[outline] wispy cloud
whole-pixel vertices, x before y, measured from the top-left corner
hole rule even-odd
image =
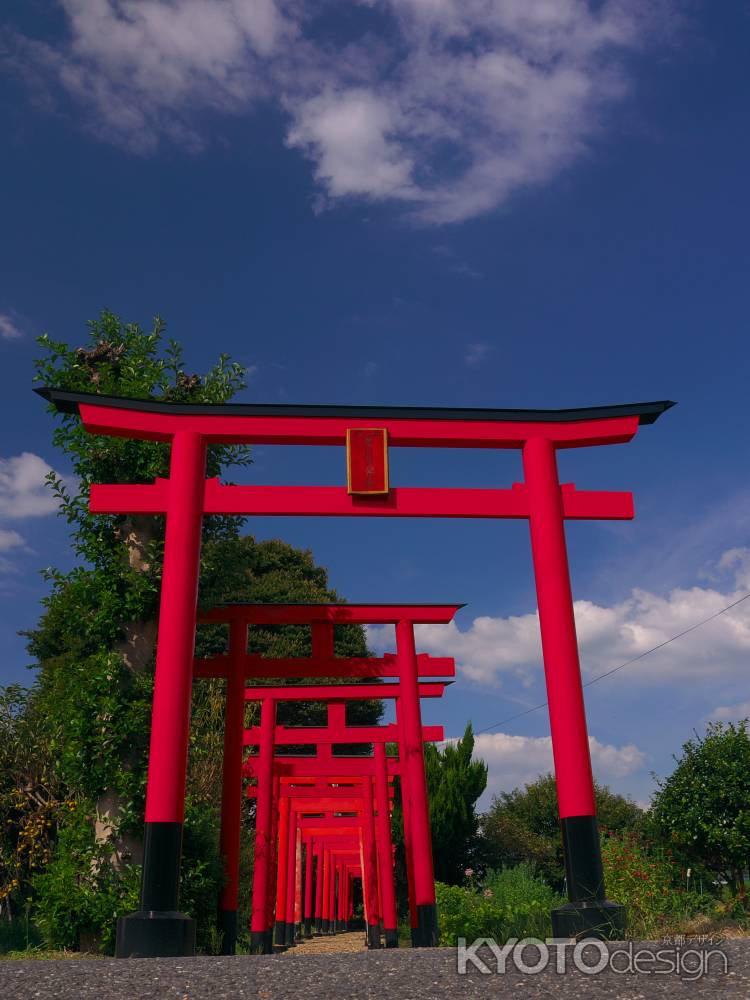
[[[29,452],[5,459],[0,458],[0,516],[11,519],[17,519],[47,515],[58,510],[58,503],[51,491],[45,484],[45,478],[51,467],[39,456]],[[14,536],[15,531],[7,533]]]
[[[441,0],[362,0],[356,32],[342,37],[351,5],[343,0],[169,0],[57,0],[67,17],[68,36],[53,43],[16,35],[11,39],[10,65],[48,95],[63,91],[82,108],[86,127],[101,138],[145,155],[165,140],[198,152],[211,138],[205,124],[212,112],[245,115],[263,101],[282,109],[289,120],[286,143],[310,159],[319,187],[318,206],[350,198],[402,202],[413,217],[427,223],[452,223],[491,211],[520,189],[547,181],[582,157],[601,130],[605,109],[626,97],[634,81],[625,59],[655,43],[672,7],[670,0]]]
[[[490,344],[476,342],[478,343],[468,343],[464,360],[467,367],[477,367],[486,359],[491,350]]]
[[[485,733],[475,737],[475,756],[484,760],[488,766],[488,786],[485,794],[487,798],[534,781],[539,775],[554,771],[551,741],[550,737],[534,737],[520,736],[503,733]],[[591,736],[589,742],[593,770],[596,778],[605,783],[616,781],[642,770],[646,763],[646,754],[634,744],[619,746],[602,743]]]
[[[9,313],[0,313],[0,338],[8,340],[20,339],[24,334],[17,318],[13,315]]]

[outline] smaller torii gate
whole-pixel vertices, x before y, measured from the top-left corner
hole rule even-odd
[[[284,695],[272,698],[269,688],[245,688],[245,682],[272,679],[297,680],[314,678],[397,679],[402,693],[396,698],[398,732],[393,731],[393,742],[398,742],[407,765],[402,778],[405,837],[413,944],[436,944],[437,933],[431,851],[428,859],[420,854],[417,874],[411,862],[411,837],[424,844],[430,833],[422,745],[418,737],[421,730],[420,696],[434,696],[428,690],[441,694],[445,687],[428,689],[419,678],[455,677],[455,661],[450,657],[435,657],[415,652],[414,625],[418,623],[449,623],[463,604],[270,604],[239,602],[221,605],[199,614],[198,622],[229,625],[228,653],[194,661],[194,678],[226,678],[226,699],[222,794],[221,852],[225,860],[225,882],[219,906],[219,924],[225,953],[234,954],[237,934],[237,916],[240,818],[242,795],[242,733],[245,700],[262,700],[260,732],[275,723],[277,701],[329,699],[318,686],[280,688]],[[310,626],[312,655],[308,657],[270,658],[248,653],[248,627],[281,624]],[[334,629],[337,624],[393,624],[396,628],[396,652],[379,657],[338,657],[334,649]],[[367,697],[361,684],[347,688],[352,694],[343,698],[344,685],[331,686],[330,699],[343,714],[342,701],[380,699],[395,695],[396,684],[370,684]],[[266,801],[260,796],[256,807],[256,861],[263,869],[274,848],[265,839],[270,829]],[[268,925],[261,931],[261,918],[254,906],[251,950],[268,953],[272,948]],[[373,742],[361,728],[334,742],[344,743]],[[273,749],[268,730],[265,745],[261,739],[260,757],[272,759]],[[256,699],[248,692],[265,691],[264,699]],[[388,928],[387,940],[395,939],[395,928]],[[416,800],[412,822],[412,783]],[[267,772],[261,784],[269,788]],[[260,896],[268,891],[259,887]]]
[[[268,903],[274,838],[273,827],[273,754],[275,745],[300,745],[371,744],[383,746],[382,757],[375,757],[377,782],[382,788],[386,773],[384,748],[386,743],[398,743],[401,772],[404,832],[410,888],[410,910],[414,946],[435,946],[438,940],[430,825],[423,752],[423,741],[441,741],[444,737],[443,727],[422,727],[419,699],[423,697],[441,697],[449,682],[420,683],[415,679],[416,718],[405,713],[402,707],[409,684],[372,684],[246,688],[245,699],[261,701],[261,725],[246,732],[245,744],[259,746],[259,752],[253,772],[258,780],[251,930],[252,951],[268,953],[271,949]],[[285,727],[276,725],[273,713],[277,701],[328,701],[328,727]],[[395,699],[397,723],[384,726],[346,726],[345,704],[348,700]],[[239,869],[239,851],[227,861],[228,879],[233,882]],[[388,940],[395,939],[396,925],[388,928]],[[236,918],[225,923],[236,926]],[[331,757],[331,766],[335,766],[336,757]],[[368,758],[348,758],[365,762]]]

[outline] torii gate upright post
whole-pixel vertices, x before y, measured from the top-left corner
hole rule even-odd
[[[288,845],[290,821],[290,800],[280,796],[278,807],[279,814],[276,859],[277,859],[276,900],[275,944],[282,947],[286,947],[286,922],[285,924],[287,882],[288,872],[287,867]]]
[[[380,948],[381,944],[380,935],[380,916],[378,904],[378,881],[376,851],[376,837],[373,806],[373,785],[371,775],[366,775],[363,779],[363,850],[364,856],[363,879],[367,878],[368,890],[369,908],[366,936],[368,948]]]
[[[268,919],[267,901],[271,894],[273,841],[274,733],[276,721],[276,704],[274,699],[268,698],[261,701],[260,739],[258,759],[258,786],[256,802],[256,817],[251,924],[251,953],[273,953],[272,932]],[[243,743],[242,719],[238,739]],[[244,705],[244,681],[241,696]]]
[[[530,532],[537,594],[558,802],[569,903],[552,910],[553,933],[557,937],[579,936],[588,930],[601,932],[602,925],[611,924],[613,937],[625,924],[625,908],[606,899],[587,729],[565,535],[563,506],[554,445],[548,438],[530,438],[523,447],[524,476],[530,499]]]
[[[386,754],[385,744],[374,744],[374,751],[376,766],[375,787],[377,814],[377,847],[379,855],[379,865],[382,894],[382,913],[385,944],[386,948],[398,948],[398,934],[397,909],[393,873],[393,858],[391,828],[391,817],[388,796],[388,784]]]
[[[324,885],[323,866],[323,860],[324,852],[321,846],[317,847],[316,866],[315,891],[315,934],[320,935],[323,931],[322,921],[323,919],[323,889]]]
[[[240,837],[242,798],[243,723],[245,710],[243,661],[247,640],[247,626],[242,622],[234,619],[230,624],[230,669],[228,674],[226,695],[220,838],[220,852],[223,859],[225,883],[221,892],[219,906],[219,929],[222,934],[222,955],[235,955],[237,936],[237,914],[239,890],[238,877],[240,853]],[[268,794],[272,794],[272,759],[267,788]],[[256,819],[256,824],[260,821],[265,832],[265,817]]]
[[[312,935],[313,903],[313,861],[314,857],[313,838],[310,838],[306,844],[305,851],[304,918],[304,937],[309,939]]]
[[[400,666],[401,692],[399,703],[403,721],[403,742],[399,750],[403,753],[407,782],[412,843],[412,862],[418,931],[417,946],[435,947],[440,943],[435,896],[431,833],[422,737],[422,729],[417,661],[412,621],[403,620],[396,624],[397,654]]]
[[[192,672],[206,466],[206,443],[201,434],[181,429],[174,434],[171,447],[170,470],[154,686],[146,800],[140,911],[118,918],[116,949],[117,956],[179,956],[195,953],[195,920],[179,912],[178,898],[192,687]]]

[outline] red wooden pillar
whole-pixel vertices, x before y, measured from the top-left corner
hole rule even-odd
[[[552,911],[553,931],[557,937],[577,936],[584,932],[599,932],[609,937],[624,926],[624,907],[606,901],[591,766],[564,527],[563,505],[554,445],[546,438],[531,438],[523,448],[525,482],[528,493],[530,516],[529,520],[549,709],[550,725],[567,880],[569,904]]]
[[[377,839],[382,905],[382,915],[386,948],[398,947],[398,931],[397,908],[394,882],[391,825],[386,753],[385,744],[377,743],[374,748],[376,772],[375,777],[375,785],[377,816]]]
[[[275,916],[276,895],[277,891],[279,816],[280,780],[278,776],[273,776],[272,818],[271,847],[269,861],[269,879],[266,891],[266,919],[267,939],[270,943],[268,953],[272,953],[273,947],[273,932]]]
[[[322,912],[321,928],[323,934],[328,934],[330,930],[330,893],[331,871],[330,850],[327,845],[323,850],[323,868],[322,891],[321,914]]]
[[[315,896],[315,931],[317,935],[323,932],[323,920],[324,876],[323,870],[324,852],[322,845],[318,844],[316,850],[317,855],[316,861]]]
[[[294,918],[295,932],[295,938],[300,938],[302,934],[302,879],[303,875],[302,862],[302,831],[298,824],[296,836],[295,865],[295,870],[296,874],[295,883]]]
[[[272,889],[273,819],[273,801],[274,781],[273,770],[275,715],[275,701],[271,698],[261,701],[260,742],[256,773],[257,777],[256,815],[252,902],[251,923],[251,952],[269,954],[273,952],[271,929],[269,918],[269,899]]]
[[[309,939],[312,935],[313,905],[313,882],[314,860],[314,851],[313,838],[308,838],[305,850],[305,873],[304,896],[304,937]]]
[[[290,801],[288,797],[279,795],[278,806],[279,818],[278,822],[277,855],[277,869],[275,925],[275,943],[280,946],[286,946],[286,906],[289,827],[290,823]]]
[[[296,866],[297,822],[297,812],[290,807],[289,818],[287,848],[287,875],[285,913],[285,945],[290,946],[294,945],[295,935],[295,920]]]
[[[436,947],[439,939],[436,909],[430,823],[422,739],[422,726],[419,696],[418,669],[412,621],[402,620],[396,626],[397,653],[400,673],[400,700],[403,722],[403,762],[408,775],[414,885],[418,924],[418,946]]]
[[[417,909],[414,885],[412,833],[408,775],[404,762],[403,715],[400,705],[400,700],[396,698],[396,713],[399,726],[399,758],[402,765],[400,772],[400,784],[402,811],[404,844],[404,853],[407,881],[407,889],[412,946],[417,947],[419,935]]]
[[[218,918],[219,929],[222,934],[222,954],[232,955],[236,952],[240,853],[240,838],[242,799],[242,770],[244,711],[245,706],[244,691],[245,686],[242,657],[246,649],[247,627],[242,621],[233,620],[230,625],[229,646],[229,665],[226,687],[220,842],[220,851],[224,864],[225,883],[220,894]]]
[[[195,950],[195,921],[177,911],[191,702],[196,612],[207,449],[201,435],[190,431],[177,431],[172,442],[160,608],[146,800],[140,911],[118,919],[116,950],[117,957],[141,956],[145,957],[192,955]]]
[[[375,827],[373,805],[373,785],[371,776],[367,775],[362,778],[362,791],[363,807],[362,820],[363,830],[364,862],[363,875],[367,882],[368,910],[366,933],[368,947],[372,949],[380,948],[380,915],[378,907],[378,881],[377,872]]]
[[[336,932],[336,908],[335,904],[336,896],[336,880],[337,868],[335,858],[331,850],[329,853],[329,865],[330,877],[328,889],[329,893],[328,909],[329,913],[329,930],[332,934]]]

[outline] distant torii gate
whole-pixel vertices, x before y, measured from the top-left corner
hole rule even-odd
[[[628,442],[642,424],[652,424],[672,403],[667,401],[567,410],[514,410],[242,404],[215,405],[145,401],[42,388],[35,390],[62,412],[78,414],[90,433],[163,441],[171,444],[170,477],[148,485],[91,485],[90,510],[94,513],[150,513],[167,515],[149,764],[141,911],[120,919],[116,952],[119,956],[189,954],[194,951],[194,921],[176,912],[177,906],[192,677],[192,665],[202,514],[524,518],[529,520],[549,706],[551,733],[570,903],[552,912],[555,936],[622,933],[624,908],[606,901],[564,530],[564,519],[632,519],[632,496],[628,493],[579,491],[558,481],[557,450]],[[207,445],[229,443],[346,446],[347,487],[236,486],[205,478]],[[524,482],[509,489],[391,488],[388,473],[388,451],[390,447],[520,449],[523,455]]]
[[[414,623],[448,623],[462,605],[310,604],[271,604],[240,602],[221,605],[199,614],[198,623],[228,625],[229,631],[228,651],[206,659],[195,658],[195,678],[227,678],[222,791],[221,851],[225,865],[225,882],[219,906],[219,923],[224,953],[234,954],[237,931],[240,808],[241,804],[242,731],[246,680],[331,678],[398,679],[407,685],[406,700],[398,703],[399,718],[408,726],[416,726],[419,703],[415,693],[419,678],[454,677],[456,664],[453,658],[416,654],[413,635]],[[334,655],[334,627],[343,621],[347,624],[402,623],[396,638],[397,652],[378,657],[339,657]],[[307,625],[311,630],[311,657],[277,658],[247,653],[248,628],[271,624]],[[419,907],[434,907],[434,877],[432,872],[419,876],[419,890],[414,887],[413,870],[409,862],[410,907],[413,929],[413,944],[436,944],[434,920],[429,931],[419,929]],[[265,801],[261,795],[256,818],[256,858],[261,869],[265,863],[268,821]],[[268,928],[261,929],[260,912],[256,906],[250,944],[254,951],[272,951]],[[422,750],[412,740],[409,761],[423,773]],[[284,689],[286,695],[273,701],[304,700],[298,688]],[[330,700],[339,706],[342,688],[338,686],[330,688]],[[341,742],[370,742],[349,731]],[[415,774],[417,802],[423,778]],[[387,941],[396,940],[395,928],[387,928]],[[410,802],[404,802],[404,817],[411,817]],[[419,819],[417,836],[422,842],[425,834]],[[362,700],[362,686],[356,686],[357,700]],[[382,688],[377,686],[373,699],[382,697]],[[261,871],[253,877],[263,880],[269,876]],[[336,725],[344,725],[341,714],[335,716]],[[312,687],[322,701],[329,697]],[[406,844],[411,843],[411,827],[406,833]],[[271,697],[264,687],[264,703]],[[276,711],[267,705],[266,715]],[[399,741],[394,729],[392,741]]]
[[[314,755],[275,756],[273,771],[273,803],[279,803],[281,789],[285,784],[293,784],[297,789],[323,781],[340,786],[369,779],[374,785],[377,814],[378,852],[382,851],[384,868],[391,841],[388,803],[385,794],[392,780],[402,772],[401,763],[397,758],[386,755],[386,743],[378,740],[374,745],[374,756],[332,754],[333,744],[324,743],[316,744]],[[273,908],[270,904],[272,886],[270,880],[266,890],[269,897],[269,907],[264,911],[254,891],[253,927],[254,931],[253,940],[256,951],[268,951],[271,947]],[[329,917],[328,896],[323,896],[323,858],[319,856],[316,877],[315,917],[317,930],[327,932]],[[272,869],[278,861],[275,851],[277,840],[284,842],[285,834],[283,828],[288,822],[288,815],[279,814],[279,808],[273,808],[271,842],[268,854]],[[397,947],[397,934],[395,918],[392,923],[387,919],[392,910],[386,906],[385,935],[386,947]],[[243,770],[247,777],[257,779],[260,772],[257,755],[246,759]],[[410,877],[410,910],[414,927],[416,909],[414,905],[412,881]],[[277,926],[277,943],[282,943],[282,928]],[[285,893],[277,886],[276,898],[278,902]],[[404,815],[405,840],[408,838],[408,821]],[[283,867],[278,869],[280,878],[285,879],[286,873]],[[249,786],[248,795],[257,795],[257,789]],[[406,810],[406,798],[403,794],[402,780],[402,808]],[[438,735],[441,727],[431,727]],[[261,928],[268,928],[264,938]]]
[[[261,725],[245,733],[245,744],[260,746],[257,766],[256,833],[253,878],[253,905],[251,927],[252,950],[268,951],[270,947],[266,900],[270,881],[270,859],[273,842],[272,822],[273,808],[273,750],[276,745],[384,744],[391,742],[398,744],[401,767],[405,843],[407,847],[407,866],[410,876],[410,903],[413,897],[414,945],[425,946],[437,945],[434,877],[429,812],[423,754],[424,740],[439,741],[445,737],[442,726],[422,727],[419,698],[442,696],[448,682],[421,683],[406,673],[398,684],[370,684],[267,687],[245,688],[245,699],[261,701]],[[278,701],[316,701],[328,701],[328,725],[324,727],[284,727],[276,725],[272,712]],[[397,723],[383,726],[346,726],[345,703],[350,700],[395,699]],[[377,756],[375,778],[381,786],[385,777],[385,763]],[[239,857],[230,866],[236,872],[239,864]],[[371,946],[375,946],[375,931],[371,929]]]

